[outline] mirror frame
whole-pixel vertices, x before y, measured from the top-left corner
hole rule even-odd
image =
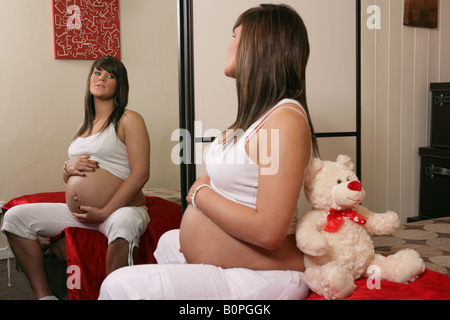
[[[181,132],[193,133],[189,135],[180,136],[180,142],[182,146],[181,152],[186,152],[186,154],[179,154],[187,161],[182,161],[180,165],[180,181],[182,214],[187,206],[186,197],[190,187],[196,181],[196,168],[194,160],[196,138],[194,134],[195,108],[194,73],[194,59],[193,0],[178,0],[179,71],[179,90],[180,126]],[[356,15],[355,19],[356,25],[356,62],[356,119],[356,131],[348,132],[338,132],[316,133],[317,138],[356,137],[356,169],[358,177],[362,180],[361,173],[361,67],[361,0],[355,0],[356,4]]]

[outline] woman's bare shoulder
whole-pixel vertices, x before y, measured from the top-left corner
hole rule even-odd
[[[130,122],[137,121],[143,121],[143,118],[141,114],[135,111],[131,110],[126,110],[124,113],[123,117],[122,117],[121,121],[132,121]]]
[[[129,110],[127,110],[124,114],[119,124],[119,127],[126,128],[124,129],[128,128],[145,127],[145,121],[141,114],[135,111]]]

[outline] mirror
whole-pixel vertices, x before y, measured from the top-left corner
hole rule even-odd
[[[340,153],[346,153],[352,157],[357,166],[358,175],[361,171],[360,126],[360,0],[320,0],[316,1],[304,0],[285,0],[284,3],[294,8],[302,17],[308,29],[311,51],[307,74],[307,88],[308,104],[319,142],[322,158],[332,160]],[[180,60],[183,64],[180,74],[180,103],[185,114],[182,120],[182,125],[191,135],[185,139],[184,151],[188,151],[187,163],[182,174],[182,200],[197,177],[205,173],[205,169],[202,163],[202,150],[214,137],[205,133],[225,129],[235,120],[237,108],[237,100],[234,80],[225,77],[223,70],[227,57],[232,34],[232,28],[239,15],[247,9],[271,1],[233,0],[213,3],[209,0],[179,0],[180,21]]]
[[[0,35],[3,45],[0,54],[0,93],[1,101],[0,128],[0,162],[2,166],[0,173],[0,200],[6,202],[15,197],[35,193],[63,191],[62,167],[67,158],[67,148],[83,118],[85,87],[92,60],[54,60],[52,1],[0,1]],[[171,133],[179,127],[177,2],[173,1],[134,0],[130,1],[120,1],[121,57],[128,71],[130,84],[129,109],[137,111],[144,117],[152,143],[151,166],[151,177],[145,188],[168,188],[180,190],[180,168],[171,161]],[[5,247],[3,235],[0,235],[0,249]]]

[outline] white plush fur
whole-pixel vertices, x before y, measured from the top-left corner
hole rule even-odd
[[[374,265],[379,267],[381,279],[404,283],[414,281],[425,269],[423,261],[414,250],[406,249],[388,257],[374,254],[374,247],[370,235],[388,235],[396,231],[400,224],[397,214],[391,211],[377,215],[359,204],[364,200],[365,194],[363,187],[357,188],[359,180],[353,171],[354,166],[349,156],[339,155],[336,162],[324,161],[317,159],[312,160],[305,173],[305,193],[307,200],[312,204],[313,209],[302,217],[298,223],[296,233],[297,246],[305,255],[305,280],[311,290],[328,299],[338,299],[347,297],[352,294],[355,288],[354,280],[366,275],[368,267]],[[367,218],[367,223],[363,226],[347,219],[336,234],[322,230],[327,222],[329,208],[340,210],[355,208],[358,213]]]

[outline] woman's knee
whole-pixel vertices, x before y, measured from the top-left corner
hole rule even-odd
[[[19,205],[17,206],[15,206],[8,210],[7,212],[4,216],[4,223],[10,223],[18,220],[22,220],[23,217],[28,215],[27,205]]]
[[[166,251],[167,250],[173,250],[175,245],[176,247],[175,249],[179,250],[180,249],[179,242],[179,230],[175,229],[177,230],[172,230],[168,231],[161,236],[158,242],[157,249],[160,250]]]
[[[114,300],[123,299],[123,296],[118,296],[124,291],[120,289],[122,283],[124,282],[123,279],[127,274],[128,267],[124,267],[116,270],[109,274],[104,280],[101,285],[99,300]]]
[[[124,207],[117,210],[106,219],[99,227],[100,231],[106,234],[106,235],[118,229],[123,229],[132,232],[136,233],[140,236],[145,230],[150,220],[147,212],[142,212],[139,207]]]
[[[99,231],[109,238],[109,244],[119,238],[123,238],[129,242],[139,242],[139,238],[145,231],[150,220],[148,214],[144,209],[137,207],[123,207],[114,212],[108,219],[99,226]]]
[[[181,264],[185,262],[184,256],[180,251],[179,235],[179,231],[177,228],[176,230],[172,230],[165,233],[159,239],[157,247],[154,253],[154,255],[157,260],[159,264]]]
[[[2,230],[8,237],[8,234],[16,235],[25,238],[34,240],[38,238],[37,237],[34,232],[31,231],[30,226],[32,221],[32,217],[33,211],[30,205],[20,205],[12,208],[5,214],[3,220]]]

